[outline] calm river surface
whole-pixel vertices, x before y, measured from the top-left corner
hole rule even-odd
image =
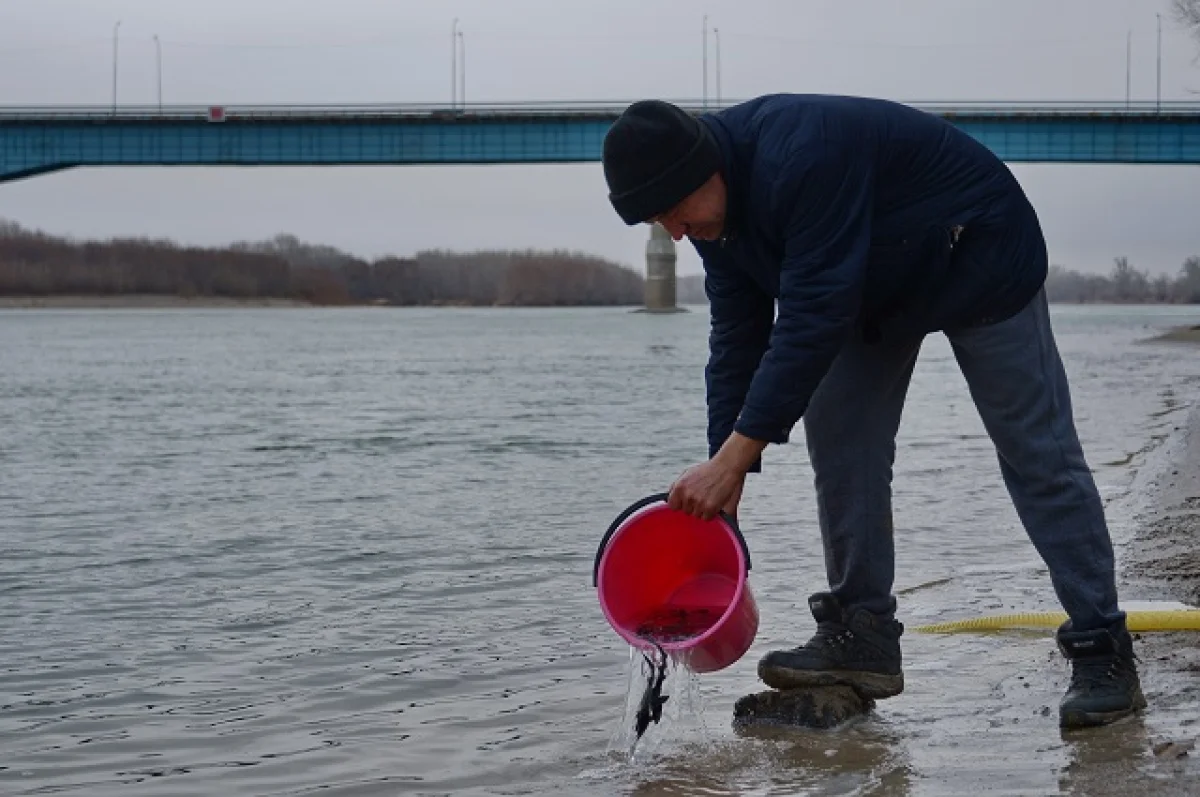
[[[741,517],[755,563],[751,581],[763,616],[758,639],[745,658],[720,674],[672,677],[667,720],[651,729],[631,762],[621,751],[630,655],[601,614],[589,580],[596,546],[608,523],[634,499],[664,490],[680,471],[705,456],[703,379],[708,313],[701,306],[684,315],[653,316],[621,310],[309,309],[21,310],[0,313],[0,792],[7,795],[838,794],[1088,793],[1072,775],[1089,757],[1113,751],[1059,735],[1055,710],[1068,674],[1048,635],[905,635],[907,691],[849,730],[779,739],[736,736],[729,724],[736,698],[760,689],[754,662],[770,647],[801,642],[813,629],[805,598],[825,582],[801,426],[789,446],[772,448],[748,486]],[[900,619],[909,624],[1003,611],[1056,609],[1050,585],[1007,500],[991,448],[943,337],[935,336],[922,351],[900,435],[895,487]],[[1106,498],[1117,543],[1129,539],[1151,480],[1200,392],[1200,348],[1138,343],[1170,325],[1200,322],[1200,308],[1054,308],[1088,458]],[[1193,723],[1200,706],[1162,701],[1115,743],[1140,754],[1147,740]]]

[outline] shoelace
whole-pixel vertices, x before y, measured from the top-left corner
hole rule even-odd
[[[854,632],[848,628],[839,624],[825,623],[818,623],[817,631],[808,646],[819,647],[825,644],[832,644],[843,648],[854,639]]]
[[[1107,657],[1094,660],[1081,659],[1075,662],[1071,682],[1071,688],[1089,691],[1106,688],[1109,684],[1125,675],[1125,668],[1121,661],[1114,657]]]

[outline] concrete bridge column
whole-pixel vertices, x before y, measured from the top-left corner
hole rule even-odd
[[[646,250],[645,308],[646,312],[677,312],[681,310],[676,303],[676,263],[677,259],[675,243],[665,228],[658,224],[652,224]]]

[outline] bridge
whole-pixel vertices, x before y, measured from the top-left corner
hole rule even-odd
[[[75,167],[132,166],[311,166],[565,163],[599,161],[605,132],[629,102],[468,104],[449,106],[396,104],[360,106],[244,106],[0,107],[0,183]],[[909,103],[952,122],[1009,162],[1117,164],[1200,164],[1200,102],[1061,103]],[[674,243],[660,230],[653,230],[647,249],[646,306],[651,310],[675,309]],[[677,103],[694,114],[716,108],[695,102]]]
[[[76,167],[119,166],[250,166],[561,163],[599,161],[604,133],[628,103],[563,103],[466,104],[449,108],[429,105],[171,107],[0,107],[0,182]],[[956,124],[1009,162],[1200,164],[1200,102],[1097,104],[1068,103],[968,104],[911,103]],[[678,103],[695,114],[705,110],[698,102]]]

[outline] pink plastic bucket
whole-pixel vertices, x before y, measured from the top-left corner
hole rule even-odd
[[[657,643],[666,653],[698,674],[720,670],[742,658],[757,634],[759,614],[748,580],[750,561],[747,545],[735,521],[724,514],[707,522],[668,507],[665,493],[640,500],[624,511],[608,529],[597,552],[593,580],[604,615],[615,631],[633,647],[650,651]]]

